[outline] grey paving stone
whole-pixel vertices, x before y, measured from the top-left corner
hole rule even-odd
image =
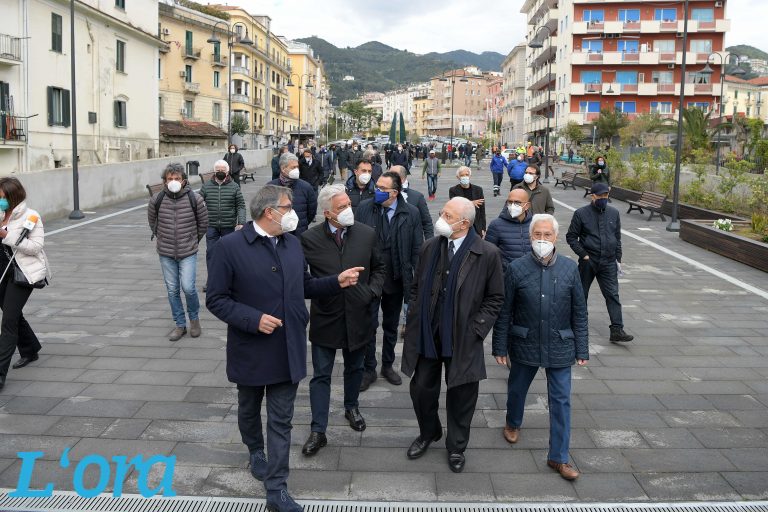
[[[621,452],[629,461],[635,471],[646,472],[674,472],[689,473],[715,471],[731,471],[735,469],[734,464],[718,451],[703,449],[626,449]]]
[[[623,380],[603,381],[613,393],[620,394],[646,394],[650,395],[663,394],[685,393],[684,389],[686,384],[690,384],[685,382],[661,381]]]
[[[20,380],[35,381],[62,382],[71,382],[84,372],[84,369],[57,368],[45,368],[32,366],[28,366],[20,370],[12,371],[9,376],[9,381],[4,389],[4,393],[11,393],[12,391],[8,386],[16,379]]]
[[[63,399],[59,398],[55,398],[32,396],[19,396],[5,403],[0,409],[0,413],[17,414],[45,414],[55,407]]]
[[[236,404],[238,393],[236,388],[232,387],[225,388],[217,387],[192,387],[183,400],[189,402],[215,403]],[[179,375],[180,372],[171,372],[167,375]]]
[[[572,449],[570,451],[573,461],[580,471],[586,473],[624,473],[632,471],[631,465],[619,449]],[[538,461],[543,459],[536,459]]]
[[[693,394],[711,395],[716,394],[739,395],[749,394],[752,392],[751,388],[742,382],[736,381],[702,381],[700,382],[683,382],[679,384],[687,392]]]
[[[768,472],[761,472],[751,471],[749,472],[725,472],[720,473],[742,498],[748,500],[763,500],[768,498],[768,486],[765,485],[768,480]]]
[[[392,489],[397,489],[399,495],[408,496],[410,501],[433,501],[437,499],[437,494],[435,474],[392,472],[357,472],[353,473],[350,489],[350,498],[357,500],[392,500]]]
[[[97,437],[103,433],[114,421],[110,418],[67,417],[63,417],[45,431],[45,435],[58,436]],[[54,416],[49,418],[56,419]]]
[[[289,475],[288,486],[289,491],[295,499],[304,500],[350,500],[350,492],[352,473],[339,471],[317,471],[297,469],[292,468]]]
[[[103,370],[137,370],[142,368],[147,363],[148,359],[142,358],[124,357],[99,357],[87,366],[88,369]]]
[[[763,446],[758,448],[732,448],[719,450],[720,452],[732,462],[736,468],[742,471],[768,471],[768,447]]]
[[[0,458],[9,459],[17,459],[17,452],[34,451],[43,451],[42,460],[58,460],[65,449],[74,446],[80,439],[76,437],[59,437],[32,435],[11,434],[5,434],[0,437]]]
[[[686,428],[660,428],[658,429],[642,429],[639,431],[651,448],[702,448],[703,446]]]
[[[637,431],[629,430],[616,430],[594,429],[588,429],[587,432],[593,440],[597,448],[644,448],[648,446],[644,439]]]
[[[164,385],[154,385],[126,384],[93,384],[81,392],[81,395],[93,398],[104,399],[136,400],[155,401],[179,401],[183,399],[189,391],[188,387]]]
[[[42,434],[57,422],[58,418],[54,416],[15,414],[0,414],[0,434],[26,434],[31,435]],[[77,434],[67,434],[71,436]]]
[[[137,455],[142,455],[146,458],[155,455],[169,455],[173,449],[176,443],[174,442],[141,440],[123,440],[100,438],[82,438],[74,447],[70,452],[70,459],[74,461],[79,460],[88,455],[96,453],[101,455],[109,459],[113,456],[123,455],[130,459]]]
[[[87,384],[66,382],[33,382],[16,393],[20,397],[39,397],[62,398],[67,398],[78,395],[81,391],[87,387]]]
[[[529,474],[516,473],[518,474],[494,473],[490,475],[496,499],[505,502],[559,502],[574,501],[578,499],[574,484],[567,482],[554,472],[547,474],[541,474],[537,473]]]
[[[144,402],[131,400],[111,400],[93,399],[81,397],[73,397],[62,401],[48,413],[50,414],[64,416],[86,416],[95,417],[130,418],[139,410]]]
[[[637,411],[641,410],[654,411],[663,409],[662,405],[654,396],[644,395],[591,395],[583,394],[578,396],[588,410],[632,410]]]
[[[733,411],[733,416],[735,416],[741,426],[746,427],[752,427],[761,428],[768,425],[768,410],[749,410],[745,411]]]
[[[739,496],[730,485],[720,474],[712,472],[701,472],[699,473],[659,473],[637,474],[635,476],[647,494],[652,500],[675,501],[721,501],[738,500]]]
[[[38,367],[61,368],[68,368],[79,369],[83,368],[94,360],[94,357],[80,356],[53,355],[42,358],[33,364]],[[48,345],[46,345],[41,352],[48,353]]]
[[[659,416],[655,411],[612,410],[605,411],[595,410],[597,411],[590,411],[590,415],[594,418],[595,425],[603,428],[618,429],[652,428],[668,426]]]
[[[116,439],[126,439],[130,440],[139,438],[146,429],[150,423],[150,420],[138,419],[119,418],[114,420],[100,436],[101,438]]]
[[[768,446],[768,436],[759,430],[751,428],[693,428],[689,430],[705,447],[714,449],[723,448],[760,448]]]
[[[99,357],[137,358],[146,359],[144,358],[151,358],[166,359],[174,356],[178,349],[171,347],[151,347],[133,345],[129,346],[123,346],[117,345],[100,348],[93,352],[90,356]]]
[[[741,410],[762,410],[767,409],[765,405],[752,395],[705,395],[705,397],[719,409],[728,411]]]
[[[136,412],[134,418],[157,419],[180,420],[192,420],[207,421],[222,420],[231,407],[227,404],[208,404],[176,402],[148,402]]]
[[[717,411],[669,411],[659,413],[662,418],[672,427],[679,427],[683,426],[690,427],[704,427],[708,426],[727,427],[736,427],[740,426],[739,421],[730,414],[725,412]]]
[[[175,447],[172,454],[177,456],[177,465],[208,466],[221,466],[245,468],[249,462],[248,457],[248,450],[243,444],[225,443],[198,443],[178,442]]]
[[[218,366],[219,361],[193,359],[164,359],[160,360],[150,360],[144,364],[131,369],[139,369],[147,371],[168,371],[191,372],[211,372]]]
[[[175,466],[173,476],[172,490],[178,495],[183,496],[193,496],[199,494],[212,469],[204,466],[199,467],[187,466]],[[148,486],[153,489],[157,487],[161,482],[165,472],[165,465],[156,464],[152,466],[147,479]],[[139,475],[134,469],[126,480],[123,487],[123,492],[127,494],[140,494],[137,486]]]
[[[157,420],[152,422],[142,434],[139,439],[191,442],[229,442],[233,435],[233,431],[237,430],[236,427],[228,423],[201,421],[179,421]]]
[[[212,496],[234,497],[265,498],[266,494],[263,484],[252,477],[249,470],[238,468],[217,468],[215,467],[210,469],[209,475],[199,492],[205,495]]]
[[[90,383],[111,383],[115,381],[124,373],[120,370],[87,370],[80,375],[75,381],[77,382]]]
[[[600,502],[623,503],[645,501],[649,499],[632,473],[596,474],[585,473],[581,475],[574,487],[580,500],[588,502]]]
[[[674,410],[691,410],[695,411],[714,410],[715,406],[700,395],[656,395],[656,397],[667,409]]]
[[[494,493],[493,487],[489,473],[471,473],[465,474],[443,473],[439,473],[435,475],[436,481],[438,500],[442,501],[457,502],[480,502],[487,501]]]
[[[114,381],[115,384],[124,385],[122,384],[142,385],[169,386],[183,386],[187,384],[195,374],[188,372],[164,372],[133,370],[122,372],[122,374]]]

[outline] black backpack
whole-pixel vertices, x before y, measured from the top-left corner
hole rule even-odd
[[[154,207],[156,215],[156,219],[153,227],[152,228],[152,234],[150,240],[154,240],[156,236],[157,229],[159,221],[159,214],[160,206],[163,200],[166,195],[166,191],[164,188],[158,195],[157,199],[155,200]],[[188,198],[195,217],[196,225],[199,225],[197,202],[194,193],[191,189],[188,189],[186,194]]]

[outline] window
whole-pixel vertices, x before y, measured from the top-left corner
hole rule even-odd
[[[125,10],[125,0],[115,0],[115,7],[119,8],[120,9]]]
[[[672,114],[672,102],[651,102],[650,106],[650,110],[652,113],[665,114]]]
[[[187,29],[185,36],[185,55],[191,56],[194,55],[193,44],[193,32],[188,30]]]
[[[705,112],[709,111],[709,106],[711,105],[707,102],[688,102],[687,107],[688,108],[698,108]]]
[[[190,65],[185,65],[185,82],[190,83],[192,82],[192,66]]]
[[[692,73],[686,73],[687,77],[686,83],[703,84],[710,84],[710,75],[705,73],[694,72]]]
[[[214,71],[213,76],[213,85],[215,88],[219,88],[220,86],[220,72],[218,71]]]
[[[621,52],[630,53],[638,53],[639,49],[639,40],[619,40],[617,43],[617,51]]]
[[[125,53],[126,43],[122,41],[116,40],[116,70],[120,72],[125,72]]]
[[[582,44],[583,44],[582,48],[584,52],[591,53],[603,53],[603,41],[599,40],[584,40]]]
[[[654,83],[665,84],[672,84],[674,76],[672,71],[654,71],[652,75],[652,80]]]
[[[630,113],[636,113],[636,102],[632,101],[626,101],[622,102],[618,100],[615,104],[615,109],[616,111],[629,114]]]
[[[214,62],[216,63],[220,63],[221,61],[221,47],[219,42],[213,44],[213,54]]]
[[[655,8],[655,14],[654,19],[658,21],[671,22],[677,20],[677,10],[673,8]]]
[[[582,83],[588,84],[595,83],[602,83],[602,71],[581,71],[580,78]]]
[[[185,100],[184,105],[184,110],[183,117],[186,118],[192,118],[194,113],[194,105],[193,101],[189,100]]]
[[[162,118],[164,117],[164,104],[163,97],[161,96],[159,97],[158,98],[158,107],[159,117]]]
[[[579,104],[579,112],[584,113],[600,113],[600,101],[581,101]]]
[[[738,99],[738,95],[739,91],[738,90],[734,90],[734,99]]]
[[[691,11],[691,20],[694,20],[706,22],[710,22],[714,21],[714,10],[711,8],[693,8]]]
[[[116,100],[114,103],[114,119],[115,127],[124,128],[127,126],[126,109],[126,102],[121,100]]]
[[[604,10],[584,10],[582,20],[589,23],[604,23]]]
[[[59,126],[70,127],[70,90],[53,87],[47,87],[48,119],[48,126]]]
[[[62,18],[59,14],[52,13],[51,17],[52,27],[52,35],[51,50],[52,50],[61,54],[63,50],[62,41],[63,30],[62,25]]]
[[[623,85],[630,84],[638,84],[638,73],[634,71],[616,71],[616,82]]]
[[[618,14],[618,20],[616,21],[621,21],[625,23],[634,22],[640,22],[640,9],[619,9]]]
[[[162,69],[161,65],[162,61],[161,59],[158,59],[157,72],[157,78],[160,79],[162,78],[161,69]]]
[[[220,122],[221,120],[221,104],[219,103],[213,103],[212,106],[212,120],[215,122]]]
[[[712,53],[712,40],[691,40],[690,49],[691,52],[700,53],[704,53],[708,54]]]
[[[655,51],[667,53],[674,52],[676,51],[676,45],[675,40],[658,40],[654,42]]]

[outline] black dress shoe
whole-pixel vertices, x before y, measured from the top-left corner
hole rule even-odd
[[[22,368],[26,366],[32,362],[36,361],[40,358],[39,357],[36,353],[35,355],[28,357],[23,357],[18,360],[12,366],[13,369],[17,369]]]
[[[366,428],[366,423],[364,419],[360,413],[358,408],[353,408],[355,409],[345,411],[345,417],[348,421],[351,428],[356,431],[364,431]]]
[[[431,443],[440,440],[442,436],[442,427],[439,433],[431,439],[425,440],[420,436],[415,439],[412,443],[407,451],[407,457],[410,459],[416,459],[420,457],[424,454]]]
[[[309,437],[303,446],[302,451],[305,456],[310,456],[314,455],[323,447],[327,446],[327,439],[325,433],[311,432]]]
[[[381,371],[381,375],[391,384],[396,386],[402,384],[402,380],[398,373],[391,367],[383,367]]]
[[[456,473],[460,473],[463,471],[465,464],[465,457],[463,453],[448,453],[448,465],[452,472]]]
[[[368,371],[364,372],[360,388],[360,392],[364,392],[369,388],[371,384],[377,380],[377,375],[374,369],[372,372]]]

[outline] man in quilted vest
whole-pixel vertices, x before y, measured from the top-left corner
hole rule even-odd
[[[206,236],[206,264],[209,268],[214,248],[219,239],[223,236],[241,228],[246,221],[246,215],[245,202],[239,185],[233,181],[229,173],[229,167],[226,161],[220,160],[214,163],[214,177],[203,184],[200,194],[204,200],[208,211],[208,226]]]

